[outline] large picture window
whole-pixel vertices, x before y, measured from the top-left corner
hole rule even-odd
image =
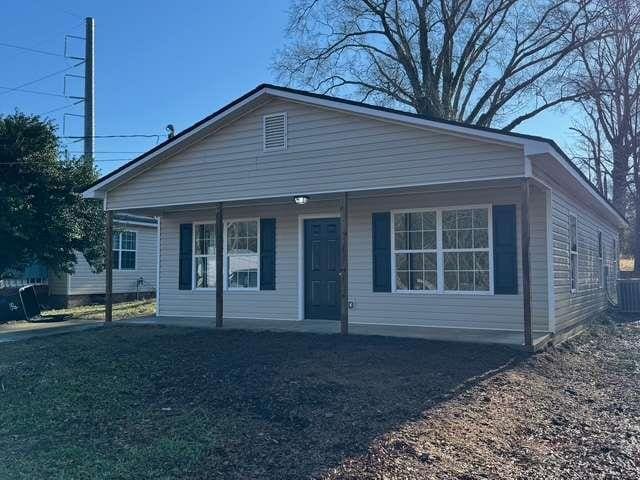
[[[241,220],[228,222],[226,228],[226,251],[227,285],[229,289],[258,289],[259,252],[258,247],[259,243],[258,222],[257,218],[250,220]]]
[[[474,209],[445,210],[442,213],[442,245],[444,262],[444,291],[482,291],[486,292],[490,290],[489,253],[489,224],[487,207]]]
[[[570,291],[576,293],[578,285],[578,255],[577,232],[577,218],[573,215],[569,215],[569,226],[568,224],[569,236],[570,271]]]
[[[392,249],[393,291],[400,291],[486,293],[491,293],[491,260],[490,209],[486,207],[472,207],[470,208],[446,208],[433,210],[398,212],[393,214],[393,242]]]
[[[194,246],[193,250],[194,274],[194,282],[195,288],[210,288],[215,287],[216,281],[215,224],[209,223],[201,223],[193,225],[194,233],[193,231]]]
[[[136,232],[130,231],[122,231],[114,233],[113,238],[112,264],[114,269],[119,270],[136,270]]]

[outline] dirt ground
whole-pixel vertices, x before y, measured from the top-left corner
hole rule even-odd
[[[640,322],[606,323],[556,349],[531,357],[505,347],[393,338],[234,331],[209,331],[162,327],[114,327],[0,345],[0,479],[99,479],[373,479],[638,479],[640,470]]]
[[[406,424],[374,441],[365,455],[347,460],[323,478],[346,479],[640,479],[640,323],[621,319],[603,318],[603,324],[557,348],[530,358],[520,364],[491,377],[425,413],[424,418]]]

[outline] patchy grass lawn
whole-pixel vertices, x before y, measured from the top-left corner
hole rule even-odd
[[[128,302],[114,303],[112,313],[114,319],[121,319],[155,315],[155,299]],[[99,319],[104,320],[105,310],[104,305],[86,305],[64,309],[48,310],[43,314],[61,314],[68,315],[68,318],[79,319]]]
[[[224,479],[335,479],[534,479],[637,478],[640,473],[640,324],[604,325],[558,349],[531,358],[504,347],[442,343],[413,339],[233,331],[212,331],[154,327],[112,327],[0,345],[0,478],[95,479],[155,478]]]

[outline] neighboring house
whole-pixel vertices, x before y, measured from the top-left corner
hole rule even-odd
[[[217,299],[223,306],[225,319],[286,320],[321,319],[381,326],[392,332],[436,329],[447,338],[460,338],[460,332],[481,331],[493,338],[527,338],[528,343],[568,332],[607,305],[604,278],[615,282],[618,232],[626,220],[601,196],[554,142],[543,138],[460,124],[281,87],[263,84],[200,122],[99,180],[84,193],[87,198],[103,198],[106,210],[160,217],[158,316],[215,318]],[[216,258],[223,258],[220,293],[217,288]],[[223,232],[216,231],[218,205],[222,205]]]
[[[120,214],[114,219],[113,262],[113,283],[114,301],[121,301],[152,297],[155,293],[157,274],[157,246],[157,220],[148,217]],[[77,253],[77,259],[74,274],[49,275],[49,303],[58,306],[72,306],[104,302],[105,292],[105,272],[95,273],[81,253]]]

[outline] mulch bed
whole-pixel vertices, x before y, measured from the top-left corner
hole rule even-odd
[[[154,327],[115,327],[0,346],[0,478],[76,478],[305,479],[457,479],[640,478],[640,324],[606,323],[554,350],[530,358],[506,347],[458,344],[394,338],[228,331],[209,331]]]

